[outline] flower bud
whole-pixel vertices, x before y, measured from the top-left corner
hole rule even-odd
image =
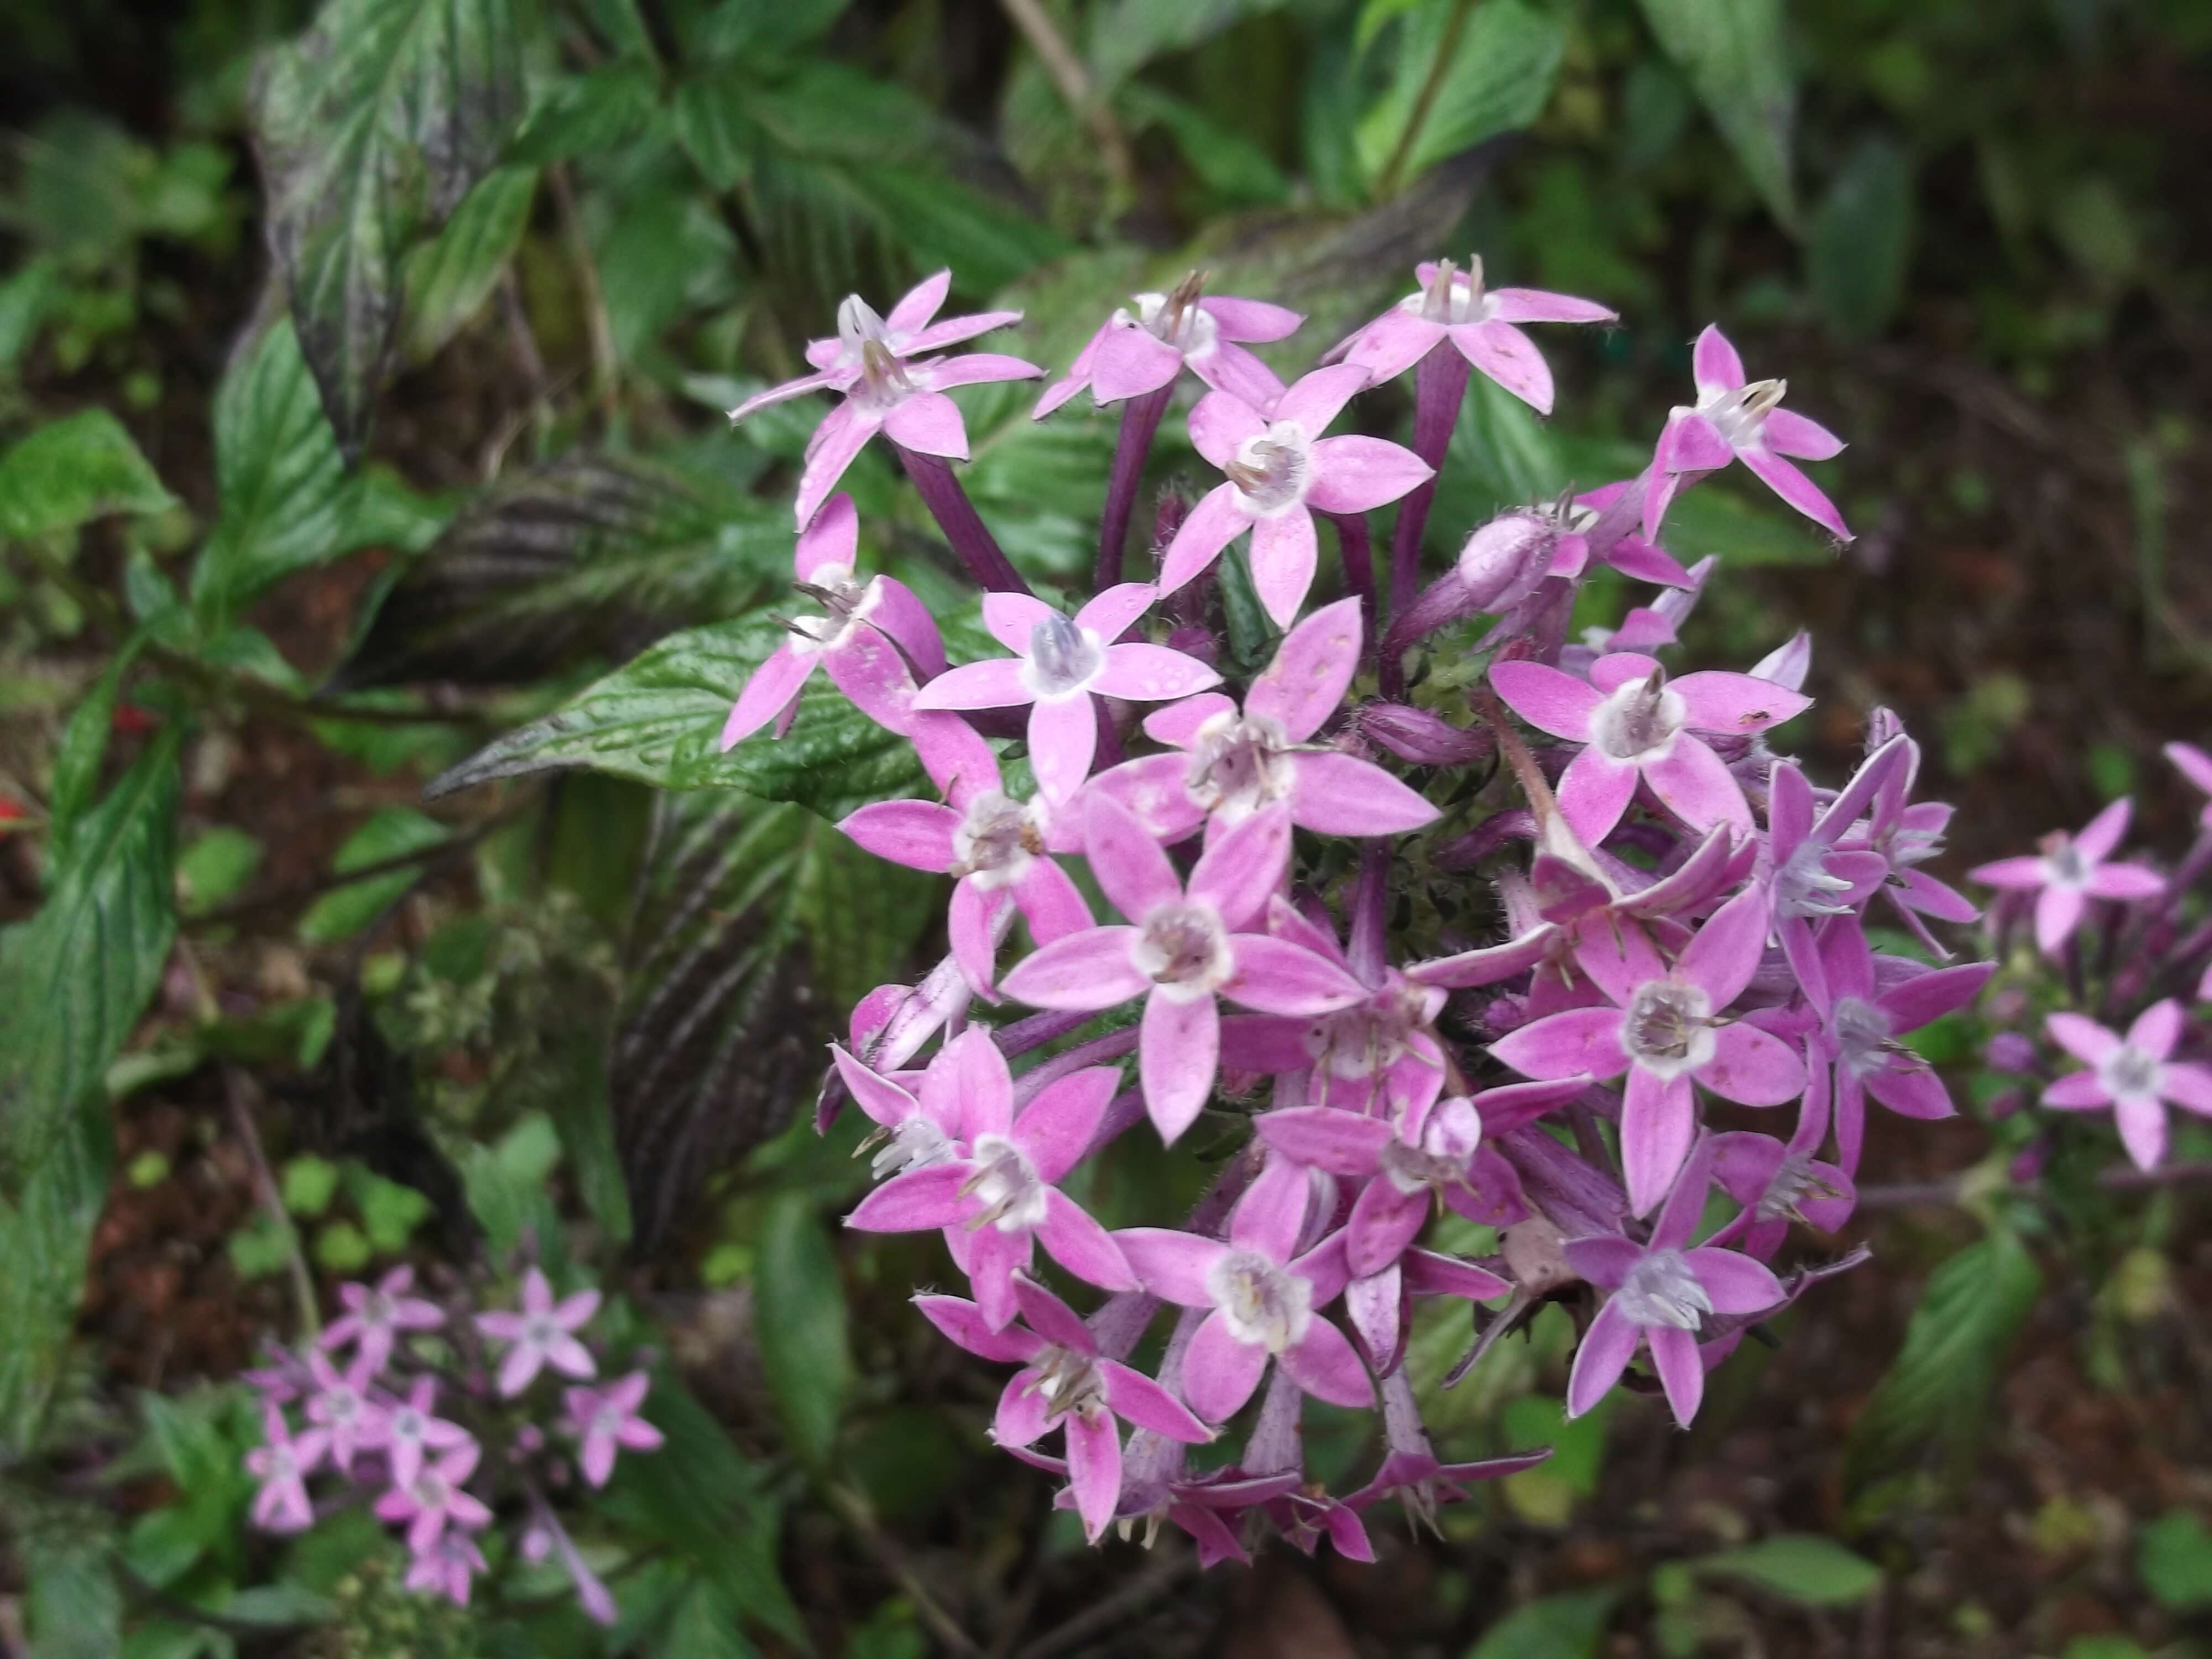
[[[2033,1041],[2018,1032],[2004,1031],[1991,1037],[1984,1049],[1984,1060],[1991,1069],[2005,1073],[2025,1073],[2033,1072],[2036,1063],[2036,1048]]]
[[[1561,1230],[1544,1216],[1534,1216],[1504,1229],[1501,1240],[1503,1254],[1511,1278],[1533,1297],[1541,1296],[1576,1280],[1578,1276],[1565,1260]]]
[[[1461,766],[1474,764],[1489,757],[1495,750],[1495,739],[1486,728],[1459,728],[1428,710],[1399,703],[1375,702],[1362,708],[1354,717],[1356,729],[1373,744],[1407,762],[1420,765]]]
[[[1559,527],[1550,517],[1528,509],[1514,509],[1474,529],[1458,556],[1457,573],[1474,608],[1488,612],[1507,609],[1530,592],[1549,571],[1559,537]]]

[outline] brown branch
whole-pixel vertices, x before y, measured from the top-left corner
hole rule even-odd
[[[1071,109],[1085,123],[1098,146],[1105,168],[1115,183],[1125,191],[1133,192],[1137,176],[1133,155],[1107,98],[1101,96],[1081,58],[1070,48],[1039,0],[1001,0],[1002,8],[1018,28]]]

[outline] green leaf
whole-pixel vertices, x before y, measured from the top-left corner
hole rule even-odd
[[[843,1291],[828,1232],[806,1194],[788,1192],[771,1201],[758,1242],[755,1283],[756,1325],[763,1370],[791,1443],[801,1459],[820,1469],[832,1458],[852,1371]]]
[[[1862,342],[1880,335],[1893,319],[1903,296],[1913,239],[1914,189],[1911,162],[1901,147],[1885,137],[1870,137],[1855,149],[1836,177],[1813,222],[1807,253],[1812,290],[1831,329],[1844,341]]]
[[[790,574],[788,514],[779,507],[631,457],[574,454],[504,479],[474,501],[393,585],[335,684],[342,690],[428,679],[489,685],[532,681],[592,659],[626,659],[680,623],[732,616],[785,590]]]
[[[1543,1597],[1518,1607],[1489,1628],[1466,1656],[1466,1659],[1595,1659],[1619,1592],[1615,1589],[1604,1588]]]
[[[191,913],[200,914],[240,892],[258,867],[264,850],[258,838],[234,826],[218,825],[200,835],[179,856],[177,871],[184,907]]]
[[[1711,1555],[1691,1564],[1698,1572],[1735,1578],[1775,1595],[1806,1607],[1831,1607],[1853,1605],[1867,1598],[1882,1581],[1879,1567],[1831,1540],[1817,1534],[1786,1534],[1767,1537],[1750,1545]]]
[[[57,864],[66,864],[76,829],[92,802],[108,743],[122,680],[145,641],[143,632],[133,635],[111,660],[70,718],[58,747],[49,800],[50,855]]]
[[[1486,0],[1470,9],[1467,0],[1425,0],[1400,27],[1398,59],[1389,88],[1359,123],[1355,141],[1361,165],[1369,182],[1390,194],[1437,162],[1498,134],[1528,125],[1548,103],[1565,50],[1567,27],[1562,18],[1520,0]]]
[[[918,789],[921,776],[910,744],[868,720],[818,674],[807,684],[788,736],[780,740],[763,731],[725,754],[719,748],[720,731],[747,678],[781,641],[784,630],[771,617],[757,616],[673,635],[579,695],[555,713],[501,738],[425,787],[428,799],[487,781],[581,765],[665,788],[732,787],[765,799],[797,801],[829,817],[839,817],[860,805]]]
[[[210,631],[237,612],[248,599],[284,574],[349,551],[353,490],[290,320],[279,318],[233,359],[216,393],[213,413],[216,468],[222,504],[217,522],[195,566],[191,586],[194,608]]]
[[[1782,0],[1641,0],[1645,16],[1662,47],[1683,71],[1771,212],[1784,227],[1795,232],[1800,219],[1790,167],[1796,93],[1783,39]]]
[[[2162,1607],[2176,1613],[2195,1613],[2212,1606],[2212,1538],[2201,1517],[2191,1511],[2175,1508],[2142,1528],[2136,1540],[2136,1572],[2154,1599]]]
[[[315,1155],[305,1155],[288,1160],[280,1174],[280,1192],[285,1207],[291,1214],[304,1218],[319,1217],[327,1209],[337,1189],[340,1177],[339,1166]]]
[[[1030,214],[934,171],[915,167],[872,165],[854,170],[850,182],[922,269],[945,264],[959,271],[963,282],[982,292],[994,291],[1070,252],[1073,245]]]
[[[535,168],[507,166],[490,172],[465,197],[434,240],[416,247],[405,258],[402,279],[405,297],[404,354],[411,362],[430,360],[477,313],[504,271],[526,228],[538,180]]]
[[[302,347],[344,454],[356,457],[366,438],[372,404],[392,358],[402,312],[401,260],[413,245],[434,232],[497,160],[521,112],[520,43],[513,0],[327,0],[308,33],[265,58],[253,90],[253,125],[267,191],[270,246],[287,283]]]
[[[1940,1450],[1955,1473],[1978,1440],[2007,1352],[2033,1308],[2043,1283],[2036,1262],[2017,1236],[2008,1229],[1995,1228],[1981,1241],[1954,1255],[1932,1273],[1908,1325],[1902,1352],[1852,1425],[1847,1444],[1845,1476],[1854,1488]]]
[[[560,1160],[561,1143],[556,1130],[544,1113],[533,1113],[519,1121],[496,1144],[471,1143],[466,1146],[460,1167],[470,1210],[483,1228],[493,1255],[502,1258],[519,1248],[526,1233],[533,1234],[540,1253],[556,1251],[562,1241],[559,1217],[545,1183]]]
[[[1117,97],[1121,107],[1138,122],[1166,129],[1192,168],[1211,190],[1231,203],[1275,205],[1289,200],[1292,185],[1262,148],[1243,135],[1222,127],[1194,105],[1143,82],[1130,82]]]
[[[121,1649],[124,1603],[112,1565],[114,1541],[108,1522],[94,1510],[42,1504],[35,1516],[9,1516],[21,1550],[28,1593],[25,1607],[29,1636],[28,1659],[110,1659]]]
[[[646,129],[655,115],[659,95],[659,79],[649,64],[623,59],[555,81],[507,152],[510,161],[528,166],[552,163],[580,155],[601,154],[623,144]]]
[[[177,505],[119,422],[106,410],[90,409],[38,428],[0,454],[0,538],[27,538],[71,530],[110,513],[157,514]]]
[[[705,10],[695,27],[693,44],[700,58],[715,63],[789,53],[824,34],[847,10],[852,0],[726,0]]]
[[[410,866],[339,886],[317,898],[300,922],[300,937],[312,944],[339,942],[364,928],[416,883],[418,870]],[[439,846],[449,836],[447,825],[409,808],[388,807],[379,810],[342,844],[333,860],[333,873],[342,874]]]
[[[1088,53],[1096,79],[1106,90],[1116,88],[1134,71],[1158,57],[1193,47],[1220,33],[1244,18],[1280,9],[1287,0],[1109,0],[1109,3],[1091,7]]]
[[[415,1188],[386,1178],[357,1164],[349,1163],[343,1169],[344,1185],[361,1215],[363,1226],[374,1249],[380,1255],[395,1255],[404,1249],[415,1231],[432,1216],[434,1206],[428,1198]]]

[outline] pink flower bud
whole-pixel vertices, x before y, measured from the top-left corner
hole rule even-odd
[[[1372,743],[1400,758],[1416,764],[1455,766],[1475,764],[1494,753],[1494,738],[1486,728],[1458,728],[1430,711],[1403,704],[1379,702],[1363,707],[1355,717],[1357,729]]]
[[[1474,608],[1486,612],[1507,609],[1530,592],[1549,571],[1559,535],[1558,526],[1541,514],[1516,508],[1474,529],[1458,556],[1457,573]]]
[[[1990,1039],[1984,1050],[1984,1061],[1992,1069],[2002,1072],[2021,1073],[2032,1072],[2036,1065],[2036,1048],[2033,1042],[2019,1032],[1999,1032]]]

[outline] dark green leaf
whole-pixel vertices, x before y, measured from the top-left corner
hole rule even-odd
[[[484,782],[568,766],[586,766],[666,788],[732,787],[766,799],[799,801],[826,817],[839,817],[860,805],[917,789],[921,775],[908,743],[870,721],[818,674],[808,682],[788,736],[780,740],[763,731],[726,754],[719,749],[720,731],[746,678],[780,642],[783,630],[771,617],[757,616],[673,635],[586,690],[556,712],[506,737],[432,781],[424,793],[430,799]]]
[[[38,428],[0,455],[0,537],[25,538],[70,530],[112,513],[159,514],[176,504],[118,421],[105,410],[91,409]]]
[[[2212,1606],[2212,1538],[2201,1517],[2190,1511],[2176,1508],[2142,1528],[2136,1542],[2136,1571],[2146,1589],[2160,1606],[2175,1613],[2193,1613]]]
[[[300,921],[300,936],[313,944],[328,944],[343,940],[370,923],[416,882],[419,866],[409,866],[338,886],[317,899]],[[388,806],[376,812],[342,843],[333,860],[333,872],[342,875],[412,853],[425,852],[444,842],[449,833],[446,825],[411,809]]]
[[[1489,1628],[1467,1655],[1465,1659],[1595,1659],[1619,1592],[1609,1588],[1547,1596],[1520,1606]]]
[[[1832,1540],[1817,1534],[1784,1534],[1704,1558],[1692,1564],[1697,1571],[1735,1578],[1781,1598],[1808,1607],[1826,1607],[1853,1605],[1867,1598],[1881,1583],[1881,1569]]]
[[[848,9],[851,0],[727,0],[706,9],[694,32],[694,46],[700,58],[716,64],[790,53],[825,33]]]
[[[993,291],[1070,251],[1068,242],[1031,215],[936,172],[916,167],[873,165],[853,172],[853,188],[879,213],[915,262],[924,268],[947,264],[960,272],[963,282],[981,291]]]
[[[348,689],[425,678],[479,684],[528,681],[594,659],[628,658],[680,623],[728,616],[762,601],[790,580],[788,514],[743,496],[708,490],[672,470],[624,457],[576,454],[502,481],[471,506],[394,585],[334,685]]]
[[[1090,9],[1089,55],[1096,77],[1102,86],[1112,89],[1154,58],[1193,47],[1225,30],[1245,17],[1279,9],[1285,0],[1110,0]]]
[[[1462,0],[1428,0],[1401,23],[1397,64],[1387,92],[1360,121],[1356,139],[1362,167],[1370,181],[1390,191],[1444,158],[1466,150],[1486,138],[1529,125],[1548,103],[1565,49],[1567,28],[1562,18],[1519,0],[1488,0],[1469,11]]]
[[[28,1659],[112,1659],[122,1644],[124,1605],[112,1564],[114,1541],[107,1519],[94,1509],[41,1504],[34,1515],[9,1516],[23,1549],[27,1589]]]
[[[817,1468],[826,1466],[833,1453],[852,1372],[842,1285],[827,1231],[805,1194],[781,1194],[769,1206],[758,1243],[755,1282],[757,1333],[764,1370],[791,1443],[800,1457]]]
[[[177,870],[182,902],[191,913],[199,914],[240,892],[258,867],[264,850],[258,838],[233,826],[218,825],[200,835],[180,854]]]
[[[495,1144],[471,1143],[465,1147],[460,1166],[469,1207],[482,1229],[495,1258],[505,1258],[532,1239],[542,1260],[552,1264],[563,1243],[560,1220],[546,1182],[562,1157],[559,1135],[546,1115],[537,1112],[525,1116]]]
[[[1794,231],[1798,214],[1791,165],[1796,91],[1784,42],[1782,0],[1642,0],[1644,13],[1663,48],[1682,70],[1775,219]]]
[[[509,150],[509,161],[532,167],[613,149],[641,132],[654,118],[659,97],[659,81],[650,64],[626,59],[556,81]]]
[[[1288,200],[1292,185],[1262,148],[1242,135],[1222,127],[1195,106],[1143,82],[1132,82],[1118,95],[1118,104],[1140,124],[1156,124],[1171,134],[1187,162],[1209,188],[1231,203],[1273,205]]]
[[[406,257],[404,273],[405,300],[405,356],[417,363],[433,357],[478,311],[499,279],[522,237],[536,194],[538,174],[533,167],[511,167],[495,169],[470,191],[434,240],[418,246]]]
[[[1814,221],[1808,252],[1812,291],[1832,331],[1844,341],[1862,342],[1881,334],[1893,318],[1903,296],[1913,234],[1913,179],[1911,160],[1894,142],[1874,137],[1855,149],[1835,179]]]
[[[270,242],[289,291],[301,345],[343,453],[357,456],[397,341],[402,308],[401,261],[416,242],[433,233],[498,158],[520,113],[520,47],[513,0],[327,0],[307,35],[271,52],[260,67],[252,97],[255,135],[269,199]]]
[[[51,857],[65,865],[76,826],[92,802],[108,744],[121,681],[143,644],[143,636],[134,635],[113,658],[71,716],[58,748],[49,800]]]
[[[1902,1351],[1850,1428],[1845,1471],[1854,1487],[1938,1452],[1956,1470],[1977,1443],[2006,1354],[2032,1311],[2041,1288],[2041,1273],[2018,1236],[2000,1227],[1945,1261],[1931,1276],[1909,1323]]]

